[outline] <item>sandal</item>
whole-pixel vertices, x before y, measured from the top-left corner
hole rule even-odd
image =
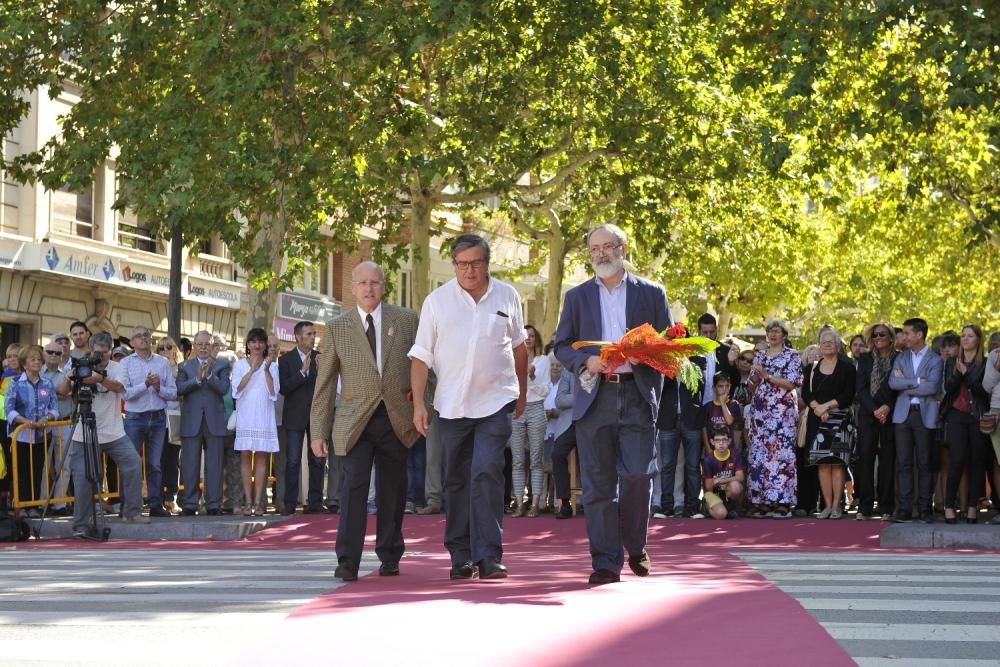
[[[528,510],[526,514],[527,518],[535,518],[539,516],[540,511],[538,505],[532,505]]]
[[[266,512],[266,507],[264,501],[258,503],[255,510],[257,516],[264,516]]]
[[[243,516],[252,516],[253,514],[253,509],[251,505],[243,505],[241,511]]]
[[[779,505],[775,507],[774,511],[769,514],[771,518],[778,519],[788,519],[792,518],[792,513],[787,506]]]
[[[511,514],[512,517],[524,517],[526,514],[526,510],[524,504],[520,504],[514,508]]]

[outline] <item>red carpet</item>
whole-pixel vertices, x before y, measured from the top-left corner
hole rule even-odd
[[[583,519],[558,521],[551,517],[506,520],[504,562],[512,574],[507,580],[451,582],[448,578],[449,559],[442,545],[444,517],[407,517],[404,525],[407,549],[399,577],[378,577],[376,572],[332,592],[316,591],[318,597],[291,615],[271,636],[264,636],[233,664],[426,665],[440,667],[455,665],[521,665],[588,666],[695,664],[724,660],[746,665],[802,665],[807,656],[811,667],[854,664],[800,605],[742,563],[732,552],[757,549],[782,550],[876,551],[883,523],[847,521],[681,520],[652,521],[648,548],[654,567],[652,576],[641,580],[625,570],[621,584],[592,588],[585,583],[591,567]],[[333,549],[338,517],[325,515],[294,518],[240,542],[113,542],[102,545],[74,541],[29,543],[18,548],[303,549]],[[374,539],[374,518],[369,521],[369,551]]]

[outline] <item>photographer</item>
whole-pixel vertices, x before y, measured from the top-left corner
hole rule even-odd
[[[92,407],[96,419],[97,441],[95,456],[106,453],[116,462],[121,477],[123,518],[128,523],[149,523],[141,514],[142,493],[141,460],[136,449],[125,433],[120,406],[121,396],[124,392],[125,370],[119,363],[108,360],[113,338],[105,332],[93,336],[88,342],[92,355],[74,363],[74,387],[77,394],[85,388],[93,392]],[[95,538],[93,524],[94,518],[93,485],[86,477],[86,464],[82,423],[78,424],[74,431],[71,453],[71,466],[76,499],[74,505],[73,528],[75,537]]]

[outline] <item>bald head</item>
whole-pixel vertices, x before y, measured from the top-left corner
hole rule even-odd
[[[366,261],[356,266],[352,272],[352,279],[351,290],[359,307],[366,313],[373,313],[381,303],[385,287],[384,271],[374,262]]]
[[[376,263],[371,261],[364,261],[356,266],[352,271],[351,282],[356,282],[362,274],[368,275],[372,271],[383,283],[385,279],[384,272]]]

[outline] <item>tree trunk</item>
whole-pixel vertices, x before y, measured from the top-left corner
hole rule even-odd
[[[561,234],[553,234],[548,237],[549,250],[548,267],[548,279],[546,287],[544,310],[544,317],[542,325],[542,335],[544,340],[550,340],[554,334],[557,326],[562,303],[561,295],[565,271],[565,262],[567,251],[566,243]]]
[[[170,254],[170,267],[168,301],[168,335],[175,341],[179,341],[181,334],[181,311],[182,301],[181,297],[182,279],[183,238],[179,222],[175,222],[171,225]]]
[[[419,313],[425,299],[430,291],[430,278],[431,260],[430,256],[431,220],[431,213],[433,209],[433,201],[417,187],[411,187],[410,195],[411,199],[410,221],[411,225],[411,251],[413,307]]]
[[[272,332],[277,299],[277,276],[281,273],[284,255],[283,243],[286,233],[287,223],[282,214],[275,216],[268,214],[262,214],[261,223],[255,241],[257,248],[263,247],[267,249],[269,264],[268,268],[272,277],[263,289],[256,289],[250,286],[247,329],[258,327],[270,333]]]

